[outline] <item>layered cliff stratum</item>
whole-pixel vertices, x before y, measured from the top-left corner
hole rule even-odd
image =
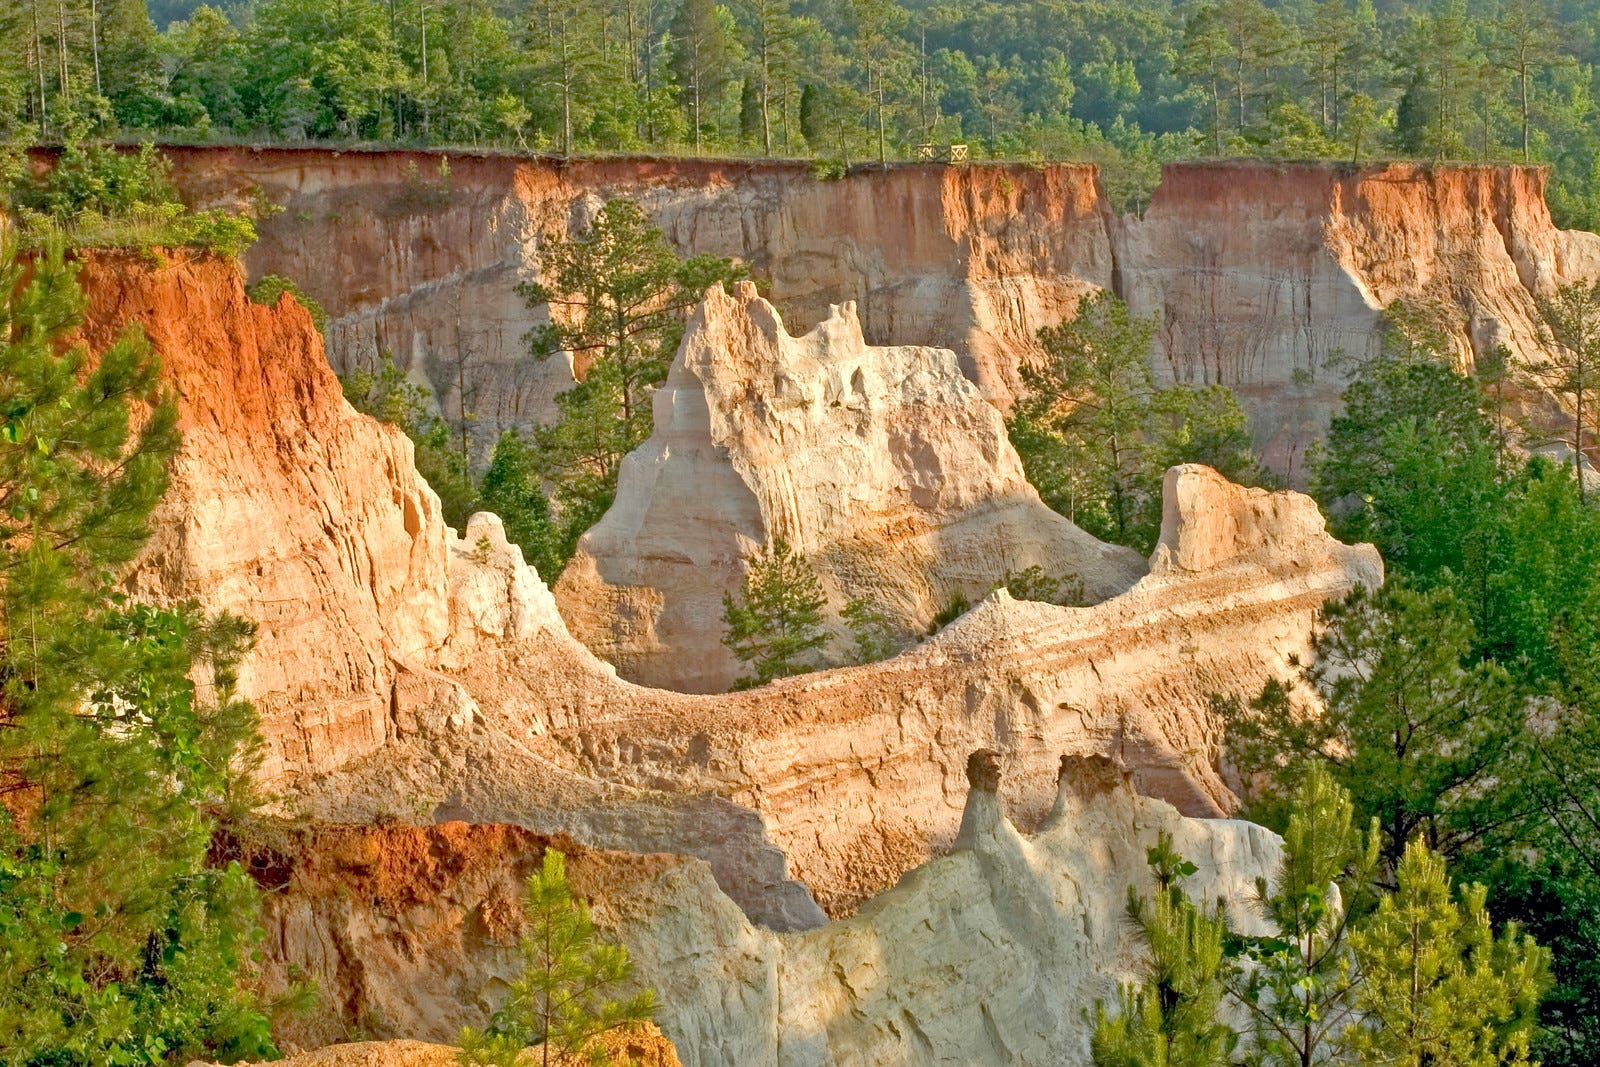
[[[155,266],[137,258],[91,257],[84,266],[90,344],[101,347],[130,322],[142,325],[161,357],[186,436],[149,550],[126,579],[130,591],[157,602],[191,598],[258,622],[241,686],[263,711],[268,780],[299,827],[228,846],[270,888],[265,979],[312,975],[328,996],[284,1037],[307,1047],[354,1034],[439,1041],[488,1014],[515,965],[516,887],[551,842],[575,855],[574,876],[662,998],[661,1027],[684,1064],[1083,1063],[1087,1037],[1082,1008],[1136,966],[1136,949],[1121,918],[1128,885],[1145,885],[1144,851],[1163,828],[1201,869],[1196,888],[1246,916],[1250,885],[1276,862],[1276,839],[1232,820],[1208,695],[1253,690],[1303,652],[1317,607],[1383,574],[1374,550],[1332,540],[1308,497],[1238,488],[1203,466],[1168,472],[1161,539],[1149,562],[1103,546],[1044,510],[1022,480],[997,418],[946,349],[869,345],[847,305],[797,339],[754,292],[713,293],[697,311],[658,408],[658,436],[630,458],[626,490],[585,546],[589,568],[627,567],[663,604],[699,597],[678,554],[704,549],[708,583],[728,581],[741,551],[780,533],[817,548],[837,586],[986,582],[996,568],[1042,559],[1079,571],[1105,599],[1087,608],[1017,602],[1000,589],[940,633],[887,661],[820,672],[737,694],[690,694],[632,684],[572,636],[551,592],[488,513],[449,531],[402,435],[348,408],[307,313],[287,294],[269,308],[251,303],[234,265],[175,256]],[[869,566],[837,550],[864,537],[877,559]],[[308,1061],[364,1063],[360,1049]]]
[[[1095,601],[1127,590],[1146,571],[1144,561],[1130,550],[1100,543],[1045,506],[1027,480],[999,412],[959,370],[954,353],[944,348],[867,346],[855,304],[845,303],[801,338],[791,337],[773,305],[744,282],[730,295],[715,287],[693,314],[667,380],[654,397],[654,434],[623,463],[615,504],[582,540],[557,589],[557,601],[575,636],[634,681],[682,690],[721,691],[735,680],[737,663],[721,643],[723,594],[737,591],[745,560],[780,539],[806,556],[836,607],[862,598],[890,614],[903,633],[921,632],[954,595],[977,601],[1008,574],[1033,567],[1078,583]]]
[[[548,418],[554,395],[570,383],[570,366],[528,361],[523,335],[546,312],[526,307],[514,287],[539,271],[543,236],[580,228],[605,199],[623,195],[641,202],[682,251],[736,256],[762,278],[796,334],[827,319],[830,307],[854,301],[869,344],[948,347],[979,390],[1005,405],[1018,383],[1018,365],[1036,356],[1036,330],[1069,316],[1083,292],[1110,287],[1138,313],[1159,316],[1159,367],[1170,379],[1232,386],[1252,414],[1258,450],[1292,485],[1304,481],[1304,450],[1326,424],[1351,365],[1378,348],[1380,310],[1396,298],[1437,304],[1463,365],[1502,341],[1527,360],[1540,358],[1534,294],[1600,274],[1600,237],[1555,228],[1544,200],[1545,171],[1537,167],[1293,164],[1234,161],[1169,165],[1143,217],[1119,216],[1107,202],[1091,165],[899,167],[818,181],[805,164],[650,160],[552,162],[452,155],[442,176],[437,153],[174,149],[177,179],[190,199],[230,204],[258,194],[284,206],[246,258],[251,272],[293,277],[330,310],[329,358],[343,368],[392,350],[401,364],[432,383],[448,409],[466,380],[483,423],[494,429]]]

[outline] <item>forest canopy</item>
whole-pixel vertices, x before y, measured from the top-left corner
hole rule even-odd
[[[1086,159],[1104,163],[1112,196],[1137,209],[1164,161],[1213,156],[1356,159],[1387,155],[1443,160],[1544,162],[1552,165],[1551,206],[1561,224],[1600,229],[1600,128],[1595,109],[1600,0],[1282,0],[1009,0],[339,0],[259,0],[216,7],[171,0],[13,0],[0,10],[0,61],[0,133],[14,142],[59,141],[77,132],[142,140],[433,144],[560,152],[684,152],[813,158],[845,163],[918,157],[918,146],[968,145],[973,158]]]

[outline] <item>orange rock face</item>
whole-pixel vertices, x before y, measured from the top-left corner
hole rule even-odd
[[[485,430],[546,418],[571,369],[560,361],[530,363],[521,337],[544,313],[523,307],[515,283],[538,271],[540,234],[567,232],[613,195],[638,199],[682,250],[735,256],[751,264],[797,334],[825,318],[830,305],[855,300],[870,344],[950,347],[970,379],[1003,404],[1018,385],[1018,365],[1036,356],[1035,332],[1070,315],[1083,292],[1109,286],[1138,312],[1159,318],[1157,369],[1175,380],[1224,383],[1241,393],[1268,465],[1297,484],[1304,479],[1304,450],[1325,425],[1353,363],[1377,350],[1380,309],[1394,299],[1436,302],[1463,365],[1498,342],[1531,360],[1540,356],[1532,296],[1560,283],[1600,275],[1600,237],[1556,230],[1545,207],[1541,168],[1300,165],[1242,162],[1170,165],[1143,217],[1116,215],[1089,164],[902,166],[821,182],[803,164],[654,160],[546,162],[499,157],[451,157],[445,178],[438,153],[332,153],[322,150],[174,149],[179,183],[197,200],[228,202],[257,190],[288,209],[263,223],[263,239],[247,256],[251,271],[295,277],[334,314],[328,341],[336,367],[374,358],[384,349],[433,382],[448,409],[468,380]]]
[[[414,471],[410,443],[401,432],[359,415],[346,404],[306,311],[287,297],[271,308],[251,303],[236,270],[218,260],[174,258],[157,268],[131,257],[96,256],[83,265],[81,279],[89,298],[85,333],[92,348],[104,347],[125,325],[138,324],[162,358],[164,377],[177,399],[183,442],[168,495],[153,518],[154,538],[126,585],[136,596],[161,602],[197,598],[210,610],[230,610],[258,624],[257,644],[241,671],[242,691],[259,704],[270,748],[265,773],[274,779],[290,769],[312,773],[376,749],[393,736],[398,676],[445,637],[445,534],[436,497]]]
[[[255,825],[246,836],[221,836],[213,846],[215,860],[238,860],[265,889],[262,987],[274,996],[296,981],[315,980],[320,993],[314,1010],[278,1022],[278,1041],[305,1048],[366,1037],[454,1041],[464,1025],[482,1028],[521,965],[517,949],[523,930],[522,894],[528,877],[537,870],[548,847],[563,851],[573,892],[593,902],[626,897],[637,884],[651,882],[684,861],[668,856],[644,856],[591,850],[566,837],[538,835],[514,826],[447,823],[430,826]],[[655,1033],[656,1057],[644,1062],[669,1067],[671,1044]]]

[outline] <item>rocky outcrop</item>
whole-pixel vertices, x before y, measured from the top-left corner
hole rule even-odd
[[[1542,353],[1535,297],[1569,281],[1600,276],[1600,238],[1554,227],[1544,199],[1545,170],[1533,167],[1479,166],[1428,167],[1406,163],[1358,167],[1226,163],[1169,165],[1144,217],[1119,219],[1116,234],[1119,294],[1137,311],[1159,317],[1163,370],[1176,381],[1225,384],[1238,391],[1253,416],[1258,446],[1269,466],[1297,482],[1306,476],[1304,451],[1325,426],[1353,366],[1377,352],[1381,341],[1380,312],[1397,299],[1433,308],[1463,370],[1497,343],[1530,360]]]
[[[988,751],[972,757],[960,839],[953,852],[917,868],[849,919],[802,932],[778,933],[753,925],[713,883],[705,864],[659,857],[626,858],[576,848],[568,870],[604,929],[628,946],[639,980],[655,987],[662,1007],[656,1021],[689,1067],[966,1064],[1088,1064],[1088,1007],[1135,973],[1141,950],[1124,912],[1129,887],[1150,891],[1145,853],[1162,830],[1198,869],[1186,886],[1196,897],[1224,905],[1236,929],[1260,933],[1252,903],[1255,878],[1272,876],[1282,847],[1274,834],[1247,822],[1186,819],[1165,803],[1134,795],[1121,765],[1104,757],[1061,759],[1051,810],[1036,834],[1019,833],[1001,799],[1006,760]],[[508,910],[519,878],[537,862],[547,842],[511,827],[447,826],[304,829],[285,860],[257,863],[272,878],[265,953],[272,985],[293,966],[339,994],[323,1001],[348,1018],[358,1008],[380,1022],[384,1033],[448,1041],[460,1019],[472,1020],[514,971]],[[252,857],[283,854],[257,845]]]
[[[257,624],[257,644],[241,671],[241,692],[258,703],[268,740],[267,777],[329,769],[392,740],[399,678],[443,641],[448,631],[445,530],[436,497],[416,473],[405,434],[359,415],[346,404],[307,312],[287,297],[271,308],[251,303],[235,268],[216,259],[172,257],[159,267],[132,256],[96,255],[82,264],[81,279],[88,298],[85,335],[96,351],[131,324],[141,328],[162,360],[162,374],[177,403],[184,447],[171,468],[171,488],[152,521],[155,536],[126,584],[140,598],[168,602],[195,598],[211,610],[229,610]]]
[[[903,633],[921,633],[955,595],[978,601],[1010,572],[1038,566],[1055,578],[1078,582],[1093,602],[1126,590],[1145,572],[1144,561],[1130,550],[1100,543],[1046,507],[1028,482],[999,413],[959,371],[953,352],[938,348],[868,346],[853,302],[832,309],[828,318],[802,337],[790,337],[777,311],[746,282],[731,295],[717,286],[694,312],[670,373],[654,400],[655,427],[651,438],[624,461],[614,506],[583,538],[556,591],[572,633],[632,681],[687,691],[717,691],[731,686],[739,666],[721,643],[723,595],[736,590],[750,558],[780,539],[808,558],[837,613],[849,599],[863,598],[887,612]]]
[[[482,425],[489,429],[548,416],[553,396],[571,381],[567,365],[528,363],[521,335],[544,313],[523,307],[515,283],[538,269],[540,233],[566,233],[613,195],[638,198],[682,250],[740,257],[770,283],[770,298],[801,328],[822,321],[831,305],[856,300],[867,340],[880,345],[930,344],[953,349],[968,376],[1002,404],[1016,387],[1018,363],[1034,357],[1036,330],[1069,316],[1082,292],[1105,286],[1160,322],[1158,364],[1174,380],[1228,384],[1242,395],[1269,465],[1296,485],[1304,478],[1304,453],[1336,404],[1349,363],[1376,349],[1380,308],[1395,298],[1438,301],[1463,363],[1500,340],[1529,358],[1538,355],[1531,296],[1555,283],[1600,276],[1600,237],[1555,229],[1543,199],[1545,171],[1535,167],[1297,164],[1242,162],[1170,164],[1143,218],[1116,216],[1089,165],[897,167],[821,182],[801,164],[655,160],[547,161],[453,155],[442,178],[439,153],[174,148],[178,182],[193,199],[226,203],[259,191],[288,210],[262,223],[262,239],[248,255],[251,272],[293,276],[331,310],[330,355],[342,367],[392,347],[401,363],[429,379],[450,409],[459,381],[473,382]]]
[[[1168,511],[1156,568],[1127,593],[1086,609],[1014,601],[1001,590],[924,644],[886,662],[794,678],[749,692],[712,697],[645,689],[622,681],[583,649],[546,640],[482,647],[470,665],[449,675],[473,701],[470,729],[420,714],[413,734],[378,755],[308,787],[302,801],[320,817],[364,821],[392,812],[393,796],[415,796],[438,817],[511,822],[613,848],[684,852],[707,859],[720,885],[748,914],[777,929],[805,928],[821,919],[794,877],[833,915],[846,915],[909,869],[949,848],[960,832],[963,768],[973,748],[993,748],[1007,759],[1006,800],[1024,826],[1034,826],[1051,809],[1059,754],[1114,755],[1126,763],[1139,790],[1167,798],[1188,814],[1220,816],[1233,801],[1216,767],[1219,733],[1210,711],[1210,694],[1254,691],[1305,649],[1317,607],[1357,584],[1381,581],[1381,566],[1371,546],[1347,547],[1327,536],[1314,504],[1304,496],[1239,489],[1205,467],[1185,467],[1168,474]]]
[[[1009,395],[1005,368],[1040,325],[1057,321],[1089,287],[1109,283],[1113,269],[1105,209],[1091,165],[954,169],[906,167],[834,181],[816,180],[807,164],[642,159],[550,161],[452,154],[429,153],[173,148],[176,180],[188,198],[209,203],[239,203],[259,193],[287,210],[261,223],[262,239],[246,256],[252,274],[275,273],[294,278],[330,311],[329,353],[342,368],[392,349],[400,364],[431,380],[448,409],[463,378],[472,382],[480,420],[492,428],[549,416],[555,394],[571,383],[569,366],[528,361],[523,335],[546,314],[525,308],[515,286],[537,268],[541,236],[581,226],[607,198],[626,195],[643,203],[681,249],[739,257],[772,282],[772,296],[797,323],[819,323],[831,305],[855,300],[874,342],[952,347],[981,387]]]
[[[1059,753],[1117,754],[1140,789],[1169,799],[1187,814],[1221,815],[1232,800],[1215,766],[1217,731],[1208,711],[1211,692],[1253,691],[1301,651],[1321,603],[1382,574],[1374,551],[1332,541],[1305,497],[1241,491],[1199,467],[1170,475],[1164,562],[1129,591],[1088,609],[1015,602],[1000,592],[926,643],[887,662],[807,676],[734,696],[689,696],[626,684],[567,633],[544,588],[490,517],[476,518],[459,538],[442,527],[432,493],[417,479],[405,439],[348,409],[318,354],[308,317],[287,297],[272,309],[249,304],[231,268],[213,261],[171,262],[161,269],[107,262],[87,264],[91,341],[103,343],[127,322],[142,322],[163,356],[187,435],[151,551],[128,579],[141,597],[198,598],[208,610],[233,610],[259,622],[258,646],[246,664],[245,689],[264,711],[272,785],[299,785],[292,802],[307,813],[345,822],[418,817],[507,822],[605,847],[697,855],[749,916],[776,929],[805,928],[845,913],[954,841],[960,825],[963,767],[973,748],[994,748],[1008,760],[1005,800],[1028,827],[1050,810]]]

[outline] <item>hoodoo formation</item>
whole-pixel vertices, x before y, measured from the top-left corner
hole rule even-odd
[[[801,165],[451,156],[447,178],[429,153],[174,148],[176,184],[196,204],[281,203],[240,264],[206,252],[77,254],[84,319],[72,335],[101,357],[133,326],[148,339],[182,436],[149,536],[116,589],[150,606],[239,616],[255,626],[237,689],[260,713],[259,782],[274,794],[254,818],[218,828],[208,861],[262,887],[260,954],[249,989],[270,1000],[314,983],[316,1003],[273,1024],[296,1065],[456,1062],[454,1046],[516,1011],[550,906],[631,960],[631,987],[654,991],[653,1022],[607,1035],[612,1053],[656,1065],[1084,1064],[1140,993],[1164,921],[1215,941],[1215,1027],[1246,1029],[1240,975],[1270,972],[1283,927],[1261,896],[1291,892],[1306,838],[1233,817],[1280,804],[1285,818],[1344,818],[1349,854],[1314,887],[1319,901],[1353,895],[1367,817],[1323,771],[1298,772],[1292,795],[1264,791],[1290,766],[1288,749],[1257,765],[1231,732],[1248,715],[1253,739],[1307,735],[1299,755],[1335,766],[1362,736],[1351,693],[1378,652],[1352,652],[1344,682],[1328,635],[1384,597],[1385,559],[1343,531],[1388,488],[1323,503],[1294,489],[1244,486],[1179,452],[1207,434],[1158,404],[1104,432],[1141,445],[1174,427],[1171,465],[1116,456],[1107,482],[1069,481],[1083,499],[1143,486],[1160,508],[1141,551],[1097,539],[1040,497],[1009,418],[1027,368],[1111,341],[1078,333],[1048,352],[1038,329],[1076,321],[1080,296],[1105,289],[1154,322],[1154,382],[1232,387],[1273,485],[1308,485],[1307,446],[1323,438],[1357,366],[1383,362],[1384,306],[1405,299],[1436,307],[1445,349],[1425,372],[1452,382],[1498,344],[1529,366],[1554,350],[1547,301],[1564,283],[1600,272],[1600,238],[1553,227],[1535,167],[1172,165],[1141,217],[1112,211],[1090,166],[901,167],[821,181]],[[524,335],[549,316],[517,291],[617,196],[640,202],[677,252],[732,255],[758,280],[710,287],[684,314],[651,395],[653,420],[619,463],[602,518],[572,537],[556,582],[528,562],[562,514],[547,471],[510,466],[504,429],[543,449],[573,362],[529,360]],[[488,465],[539,507],[447,523],[445,498],[418,471],[443,454],[489,498]],[[745,689],[732,628],[740,603],[767,628],[755,656],[793,639],[802,668]],[[1510,676],[1486,672],[1450,691],[1476,731]],[[759,583],[781,542],[807,571],[758,615]],[[1487,431],[1451,439],[1494,475],[1523,461]],[[1066,433],[1113,400],[1100,378],[1041,431]],[[254,301],[246,282],[286,275],[329,313],[325,334],[292,292]],[[481,445],[427,427],[472,389]],[[1561,394],[1518,381],[1517,413],[1560,424]],[[889,641],[872,656],[851,645],[862,604],[882,620]],[[1427,600],[1441,643],[1470,606]],[[1434,666],[1461,673],[1469,655],[1450,645]],[[1096,423],[1066,463],[1092,462]],[[1479,590],[1488,604],[1514,580],[1500,575]],[[1562,472],[1534,466],[1529,495]]]

